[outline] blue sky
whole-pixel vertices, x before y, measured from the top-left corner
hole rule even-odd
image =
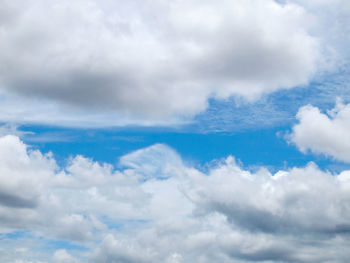
[[[316,162],[320,167],[336,172],[343,170],[349,165],[321,155],[304,154],[288,141],[287,136],[290,131],[290,126],[280,126],[241,131],[223,132],[209,132],[205,133],[165,128],[145,128],[141,127],[125,128],[93,129],[74,129],[51,127],[24,126],[21,130],[34,132],[32,134],[24,136],[23,140],[34,148],[39,149],[44,153],[52,152],[58,162],[66,162],[71,156],[82,155],[100,162],[106,162],[117,165],[120,157],[136,150],[159,143],[168,145],[177,151],[187,163],[200,169],[205,169],[211,162],[223,159],[230,155],[236,156],[245,166],[254,168],[256,166],[265,166],[272,171],[297,166],[303,166],[312,161]]]
[[[203,1],[79,0],[74,2],[51,0],[5,0],[0,9],[0,161],[0,261],[6,263],[80,263],[84,262],[107,263],[272,262],[347,262],[349,257],[350,201],[350,122],[349,61],[350,5],[344,0],[304,0]]]

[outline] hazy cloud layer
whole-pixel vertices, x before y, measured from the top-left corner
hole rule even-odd
[[[299,123],[294,126],[290,138],[302,152],[306,152],[308,150],[318,154],[323,154],[345,162],[350,162],[350,139],[349,135],[350,131],[350,104],[344,105],[342,102],[338,101],[334,109],[331,110],[326,113],[322,113],[318,108],[310,105],[301,108],[298,113],[297,116]]]
[[[332,63],[337,62],[331,66],[349,66],[349,45],[350,37],[349,39],[350,29],[350,3],[346,0],[293,0],[293,2],[301,5],[309,12],[313,14],[316,21],[315,26],[312,33],[318,35],[323,41],[327,42],[329,50],[328,51],[328,55],[335,56],[337,61],[328,60],[328,63]]]
[[[281,5],[273,0],[245,1],[222,1],[218,3],[194,0],[188,1],[109,1],[71,1],[43,0],[35,1],[5,0],[0,7],[0,46],[1,50],[0,85],[2,90],[34,98],[43,98],[91,110],[107,109],[129,114],[157,118],[176,115],[192,115],[206,109],[208,97],[225,98],[232,95],[238,95],[250,99],[257,98],[260,94],[307,83],[315,71],[319,55],[319,41],[308,33],[312,20],[302,7],[291,3]]]
[[[350,170],[337,175],[324,172],[311,163],[306,167],[280,171],[273,175],[263,168],[255,173],[242,169],[231,156],[205,173],[184,165],[177,153],[165,145],[154,145],[122,157],[123,170],[115,170],[110,164],[100,164],[80,156],[74,157],[63,169],[57,166],[53,157],[28,148],[16,137],[8,135],[0,138],[0,165],[1,169],[0,192],[0,226],[3,234],[25,229],[29,234],[14,239],[5,235],[0,241],[5,249],[0,255],[1,262],[92,262],[96,263],[119,262],[157,262],[176,263],[203,262],[347,262],[348,253],[350,221]],[[87,250],[57,250],[46,250],[44,244],[50,240],[59,240],[86,247]]]

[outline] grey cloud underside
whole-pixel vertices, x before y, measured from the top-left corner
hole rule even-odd
[[[265,169],[252,173],[238,166],[232,157],[212,168],[206,174],[185,165],[176,152],[167,146],[159,144],[130,153],[120,159],[121,171],[108,164],[100,164],[81,156],[71,159],[66,167],[58,168],[52,156],[28,149],[16,136],[5,136],[0,138],[0,169],[8,173],[0,173],[0,187],[12,195],[0,195],[0,230],[8,232],[22,230],[29,231],[42,242],[53,239],[78,244],[87,248],[86,252],[73,251],[74,257],[65,251],[57,251],[54,256],[55,262],[61,262],[65,258],[75,262],[92,262],[96,263],[119,262],[125,263],[148,262],[184,263],[195,262],[222,262],[226,263],[245,262],[346,262],[349,255],[350,231],[350,171],[345,171],[338,175],[323,172],[313,164],[303,168],[295,168],[272,175]],[[8,252],[15,261],[21,255],[35,262],[38,258],[32,252],[38,250],[25,243],[21,244],[29,248],[19,254],[15,251],[24,239],[18,238],[15,243],[9,239],[0,240],[0,244],[11,241],[14,245]],[[46,259],[51,262],[50,256],[45,250]],[[38,200],[34,204],[29,200]],[[36,244],[34,238],[30,244]]]
[[[299,6],[293,4],[281,5],[271,0],[247,2],[222,1],[220,5],[205,1],[173,1],[166,3],[155,1],[145,3],[141,1],[80,1],[72,2],[55,0],[24,3],[18,0],[5,2],[0,11],[1,26],[0,47],[4,51],[0,57],[1,89],[35,98],[48,99],[86,109],[111,109],[124,113],[159,118],[176,115],[192,115],[202,111],[207,107],[207,99],[211,97],[226,98],[233,94],[254,100],[262,94],[307,83],[317,69],[316,63],[319,58],[319,44],[317,39],[308,33],[309,15]]]
[[[0,191],[0,204],[4,206],[18,208],[35,208],[37,205],[37,200],[33,199],[28,199],[30,200],[12,194],[6,193],[1,193]]]
[[[309,225],[308,223],[299,225],[301,223],[293,220],[293,216],[287,213],[283,216],[277,216],[264,210],[260,210],[252,207],[235,207],[235,205],[216,204],[209,208],[213,211],[216,211],[227,216],[227,221],[251,232],[260,232],[276,234],[302,234],[323,235],[330,236],[328,235],[346,234],[350,233],[350,222],[329,224],[329,221],[324,221],[324,224]],[[290,207],[286,204],[286,210]],[[291,218],[291,221],[285,218],[283,217]],[[302,202],[304,198],[300,198]]]

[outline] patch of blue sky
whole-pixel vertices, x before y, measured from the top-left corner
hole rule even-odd
[[[29,229],[24,231],[16,231],[4,234],[0,234],[0,248],[5,249],[0,252],[6,251],[5,255],[0,255],[5,257],[14,254],[13,256],[22,256],[21,251],[26,252],[25,258],[19,258],[31,262],[48,262],[47,259],[51,259],[53,254],[58,250],[63,249],[69,251],[69,253],[73,255],[78,256],[83,259],[85,258],[85,254],[90,250],[90,248],[74,243],[62,240],[47,239],[43,237],[35,235]]]
[[[69,250],[86,251],[90,250],[90,249],[84,246],[73,243],[68,241],[62,240],[50,240],[42,239],[42,249],[48,251],[52,251],[62,249]]]
[[[84,251],[89,249],[85,247],[80,245],[74,244],[74,243],[62,240],[46,239],[42,237],[34,235],[31,230],[25,230],[23,231],[15,231],[8,233],[0,234],[0,240],[33,240],[37,241],[42,245],[40,246],[46,249],[55,250],[59,249],[74,250],[79,250]]]
[[[120,220],[115,220],[106,216],[102,216],[100,219],[102,223],[106,225],[107,226],[109,230],[114,230],[118,232],[120,232],[124,231],[128,229],[136,229],[139,227],[145,227],[149,222],[149,220],[136,219]]]
[[[268,95],[263,96],[258,100],[252,103],[243,101],[233,97],[224,101],[210,100],[208,109],[204,112],[196,116],[194,123],[186,128],[188,130],[195,130],[202,133],[215,132],[223,132],[242,131],[256,129],[265,129],[282,126],[291,125],[295,122],[295,116],[299,108],[308,104],[319,107],[322,111],[333,108],[337,98],[341,98],[345,103],[350,102],[350,71],[349,67],[345,67],[331,74],[329,73],[318,77],[308,85],[286,90],[281,90]]]
[[[61,132],[64,134],[74,134],[78,139],[61,142],[54,141],[40,142],[27,142],[44,152],[51,151],[61,167],[65,165],[70,156],[81,155],[100,162],[107,162],[112,164],[117,168],[119,158],[133,151],[150,146],[157,143],[165,144],[176,150],[183,159],[186,165],[193,166],[200,169],[203,169],[214,160],[219,160],[231,155],[240,160],[245,167],[252,167],[261,166],[268,167],[272,172],[277,170],[295,166],[305,166],[308,162],[313,161],[323,169],[329,169],[336,172],[350,166],[346,164],[330,159],[320,155],[304,154],[299,151],[295,146],[288,143],[285,138],[285,134],[291,126],[282,126],[265,129],[256,129],[233,132],[199,133],[191,132],[179,132],[163,129],[158,130],[154,128],[150,129],[141,128],[137,129],[100,129],[96,130],[55,128],[51,127],[25,127],[39,135],[54,131],[57,135]],[[26,136],[24,140],[26,143]]]
[[[30,230],[23,230],[21,231],[15,231],[7,233],[0,233],[0,240],[9,239],[14,240],[26,238],[32,238],[33,236]]]
[[[102,216],[100,219],[102,223],[108,227],[108,229],[112,229],[118,231],[118,232],[122,230],[124,224],[122,222],[116,221],[106,216]]]

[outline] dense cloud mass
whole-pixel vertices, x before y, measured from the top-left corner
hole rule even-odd
[[[1,238],[0,262],[92,262],[96,263],[119,262],[156,262],[177,263],[202,262],[346,262],[350,255],[348,250],[350,222],[350,170],[337,175],[321,171],[313,162],[303,168],[295,168],[271,174],[263,168],[253,173],[240,167],[231,156],[205,173],[184,164],[176,152],[167,146],[159,144],[134,152],[121,158],[122,171],[108,164],[100,164],[81,156],[74,157],[61,169],[50,154],[43,154],[23,144],[17,137],[9,135],[0,138],[0,165],[1,169],[0,192],[0,222],[2,233],[9,233]],[[51,240],[59,240],[84,247],[84,251],[71,245],[69,250],[59,249],[55,251],[45,249]],[[10,234],[25,231],[31,233],[16,238],[14,243]],[[33,247],[33,240],[38,241],[37,245]],[[164,156],[157,162],[159,156]]]
[[[301,6],[291,3],[281,4],[272,0],[236,1],[220,1],[220,3],[208,1],[137,1],[84,0],[74,1],[41,0],[37,1],[4,0],[0,8],[0,62],[0,86],[3,91],[38,98],[42,98],[83,108],[116,110],[120,112],[158,118],[175,115],[192,115],[206,109],[208,97],[225,98],[234,94],[255,100],[261,94],[305,84],[316,71],[316,66],[319,56],[319,41],[308,33],[312,19]]]
[[[291,136],[291,140],[295,143],[302,152],[306,152],[308,150],[318,154],[324,154],[345,162],[350,162],[350,139],[349,135],[350,131],[350,104],[344,105],[342,102],[338,101],[334,109],[325,113],[321,113],[319,109],[310,105],[301,108],[298,113],[297,116],[299,123],[294,126]]]

